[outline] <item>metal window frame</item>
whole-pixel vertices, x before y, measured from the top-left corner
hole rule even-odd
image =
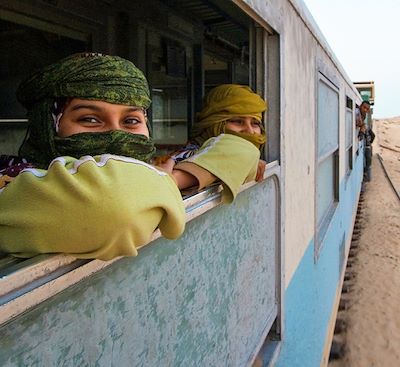
[[[348,168],[346,169],[345,170],[345,175],[348,176],[350,175],[352,170],[353,170],[354,164],[354,152],[353,145],[354,147],[355,127],[355,114],[354,103],[353,99],[346,95],[345,119],[345,130],[347,134],[346,124],[347,124],[346,118],[347,112],[351,112],[352,116],[351,127],[351,134],[350,143],[347,147],[345,144],[345,155],[344,159],[347,160],[347,165],[344,166]],[[347,107],[347,100],[353,101],[352,102],[352,108]],[[346,142],[346,138],[345,136],[345,140]]]
[[[315,150],[314,199],[314,261],[317,261],[323,247],[324,239],[328,231],[331,222],[340,201],[339,192],[339,180],[340,174],[339,170],[340,158],[340,88],[335,84],[319,69],[316,71],[315,108],[315,128]],[[338,128],[337,145],[322,156],[318,156],[318,105],[319,87],[321,81],[336,93],[338,98],[338,121],[337,119]],[[332,175],[333,183],[333,201],[326,210],[319,221],[317,217],[317,203],[319,166],[327,159],[333,156],[333,169],[334,171]]]

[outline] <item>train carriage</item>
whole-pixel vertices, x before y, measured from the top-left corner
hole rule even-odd
[[[27,128],[25,112],[15,99],[16,86],[31,71],[74,52],[100,52],[118,55],[131,60],[144,71],[149,81],[153,101],[149,115],[159,152],[168,152],[185,143],[195,115],[206,92],[220,83],[248,84],[269,102],[264,118],[267,140],[263,155],[267,165],[263,182],[245,184],[232,206],[222,204],[219,184],[195,193],[184,193],[187,225],[183,237],[174,241],[165,240],[155,231],[152,241],[141,248],[136,258],[118,258],[111,261],[79,260],[67,255],[41,255],[24,261],[4,255],[0,260],[0,366],[250,366],[256,363],[266,366],[326,366],[363,175],[363,142],[359,142],[353,112],[362,99],[333,53],[301,0],[149,0],[145,2],[134,0],[0,0],[0,37],[3,51],[0,55],[0,146],[2,154],[16,154]]]

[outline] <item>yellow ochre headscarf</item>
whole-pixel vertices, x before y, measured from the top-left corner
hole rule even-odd
[[[239,136],[251,142],[259,148],[266,142],[265,128],[261,128],[262,134],[254,134],[236,133],[229,130],[225,130],[225,125],[226,121],[234,117],[246,116],[254,118],[261,122],[262,120],[262,114],[267,108],[267,103],[247,86],[234,84],[223,84],[211,90],[205,97],[202,110],[197,115],[197,119],[193,126],[191,135],[193,141],[201,145],[205,141],[210,138],[226,132]]]

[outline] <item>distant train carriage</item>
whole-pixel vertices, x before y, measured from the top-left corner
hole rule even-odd
[[[366,101],[370,103],[371,107],[370,111],[367,115],[365,121],[368,126],[372,128],[373,127],[373,123],[372,118],[373,110],[372,106],[374,105],[375,99],[375,85],[374,81],[369,81],[367,82],[354,82],[354,85],[360,94],[362,98],[363,101]]]
[[[222,205],[218,185],[184,197],[188,223],[184,234],[179,240],[167,241],[156,232],[152,242],[140,249],[137,258],[120,258],[107,262],[96,260],[79,260],[67,255],[41,255],[24,261],[4,255],[0,260],[0,365],[5,366],[250,366],[256,361],[265,366],[326,366],[363,175],[363,143],[358,141],[354,118],[355,106],[361,102],[361,97],[336,59],[301,0],[264,1],[252,0],[147,0],[16,0],[0,2],[0,32],[3,51],[0,55],[0,153],[16,154],[28,128],[25,112],[15,99],[16,86],[31,71],[74,52],[91,51],[118,55],[131,60],[145,72],[150,84],[153,102],[149,114],[159,152],[168,152],[185,143],[196,112],[200,109],[204,93],[220,83],[248,84],[269,102],[264,118],[267,140],[263,155],[268,164],[263,182],[246,184],[232,206]]]

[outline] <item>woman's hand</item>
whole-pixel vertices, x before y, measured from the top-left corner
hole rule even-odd
[[[154,162],[155,166],[160,168],[164,171],[170,174],[172,174],[173,169],[176,163],[172,158],[169,158],[163,161],[161,160]]]
[[[158,157],[153,163],[156,168],[161,168],[164,172],[168,173],[172,176],[180,190],[195,186],[199,184],[198,180],[196,177],[189,173],[178,169],[174,169],[176,162],[171,158],[165,159],[165,157]]]
[[[258,182],[261,182],[263,180],[264,176],[265,169],[266,165],[266,162],[263,160],[259,160],[258,164],[256,178],[254,179]]]

